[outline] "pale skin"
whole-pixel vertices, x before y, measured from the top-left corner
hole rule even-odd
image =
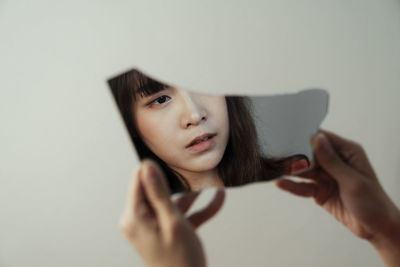
[[[322,207],[357,236],[370,242],[377,251],[387,266],[400,266],[400,211],[385,192],[380,184],[363,148],[358,144],[330,132],[322,130],[311,139],[316,160],[314,168],[299,175],[308,182],[294,182],[287,179],[278,180],[276,183],[279,188],[299,196],[314,198],[315,202]]]
[[[216,96],[196,93],[173,87],[167,87],[167,88],[149,96],[143,96],[137,95],[137,100],[134,104],[133,111],[135,124],[141,138],[148,148],[167,164],[171,168],[185,177],[189,184],[192,190],[200,190],[204,188],[212,186],[223,187],[223,183],[217,172],[217,167],[223,156],[225,151],[229,136],[229,121],[226,101],[224,96]],[[211,133],[216,135],[213,139],[211,147],[207,150],[198,152],[187,148],[187,145],[195,138],[207,133]]]
[[[298,175],[307,182],[294,182],[284,178],[276,182],[278,187],[295,195],[306,197],[313,197],[316,203],[322,207],[357,236],[370,242],[387,266],[400,266],[400,211],[384,191],[364,151],[360,145],[329,132],[321,130],[318,134],[313,136],[311,142],[313,146],[315,162],[313,168]],[[128,197],[126,209],[121,220],[124,232],[127,237],[136,248],[148,266],[206,266],[204,251],[192,225],[200,225],[190,217],[186,219],[183,215],[194,200],[195,195],[189,196],[180,203],[173,203],[167,194],[169,193],[163,175],[159,172],[158,183],[151,183],[149,172],[144,171],[136,180],[138,174],[134,177]],[[201,216],[197,215],[201,223],[205,221],[216,213],[222,205],[223,197],[218,198],[218,193],[211,204],[211,213],[207,207]],[[303,161],[292,164],[292,171],[296,173],[305,166]]]
[[[149,160],[144,160],[139,168],[135,173],[130,185],[125,209],[121,217],[120,222],[121,227],[126,237],[132,244],[145,262],[148,267],[173,267],[206,266],[206,259],[202,245],[195,231],[196,228],[215,215],[221,207],[224,201],[225,194],[223,190],[218,190],[215,195],[214,199],[204,208],[186,217],[184,216],[200,192],[194,192],[185,195],[172,202],[170,198],[170,192],[163,174],[157,164]]]

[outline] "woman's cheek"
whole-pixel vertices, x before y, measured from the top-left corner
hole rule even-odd
[[[146,144],[151,146],[155,144],[158,138],[157,135],[161,132],[156,128],[160,126],[159,125],[155,119],[154,116],[148,116],[152,114],[149,114],[145,112],[140,113],[142,114],[138,114],[136,122],[137,122],[137,126],[138,130]]]
[[[167,154],[173,151],[177,141],[177,137],[179,133],[174,125],[176,124],[171,118],[169,112],[165,112],[163,116],[152,116],[152,118],[147,121],[145,126],[145,130],[148,135],[146,137],[151,143],[154,149],[158,151],[163,154]]]

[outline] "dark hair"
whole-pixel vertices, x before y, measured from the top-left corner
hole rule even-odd
[[[225,96],[229,117],[229,139],[222,159],[218,166],[218,173],[225,186],[238,186],[257,181],[264,181],[273,179],[287,172],[288,165],[291,161],[305,158],[308,162],[307,156],[297,155],[290,157],[281,159],[269,158],[262,155],[258,141],[256,129],[250,110],[250,102],[247,97],[237,96]],[[108,82],[130,135],[141,159],[150,158],[156,161],[161,167],[166,175],[172,193],[183,191],[190,191],[190,185],[184,177],[170,168],[167,164],[153,153],[144,143],[137,131],[133,117],[133,105],[137,98],[137,95],[144,96],[150,95],[162,90],[168,86],[153,79],[146,76],[137,70],[133,69],[109,80]]]

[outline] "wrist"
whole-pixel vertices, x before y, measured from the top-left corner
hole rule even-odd
[[[374,247],[386,265],[387,266],[400,266],[400,211],[395,207],[386,225],[382,231],[375,236],[370,242]]]

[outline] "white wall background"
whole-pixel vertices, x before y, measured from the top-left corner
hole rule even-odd
[[[131,172],[138,163],[105,82],[107,78],[137,64],[160,77],[193,90],[208,92],[257,94],[271,92],[281,92],[313,87],[327,88],[330,93],[330,112],[323,126],[363,144],[387,192],[400,206],[400,123],[398,102],[400,98],[400,1],[275,1],[246,3],[246,14],[257,11],[255,16],[247,15],[249,25],[260,22],[256,28],[232,27],[232,16],[236,16],[238,24],[244,9],[239,1],[232,2],[229,6],[221,1],[186,3],[178,1],[160,3],[132,1],[2,1],[0,6],[0,266],[141,266],[141,261],[120,233],[118,222]],[[225,207],[215,219],[200,229],[199,233],[204,243],[211,266],[380,266],[379,258],[368,244],[354,237],[310,200],[299,199],[279,191],[270,183],[229,190]],[[150,32],[153,24],[176,30],[143,40],[143,34]],[[200,42],[203,38],[225,33],[227,28],[233,29],[217,42]],[[206,31],[218,20],[224,21],[216,32]],[[179,41],[181,56],[177,58],[173,49]],[[181,16],[164,10],[174,6]],[[196,18],[211,22],[192,25]],[[163,23],[155,23],[154,19],[169,16]],[[241,34],[247,33],[245,41],[240,41]],[[197,11],[194,17],[185,10]],[[257,42],[251,42],[253,36],[258,36]],[[203,44],[204,50],[194,53]],[[242,49],[249,53],[236,54]],[[156,50],[150,48],[155,44],[159,45]]]

